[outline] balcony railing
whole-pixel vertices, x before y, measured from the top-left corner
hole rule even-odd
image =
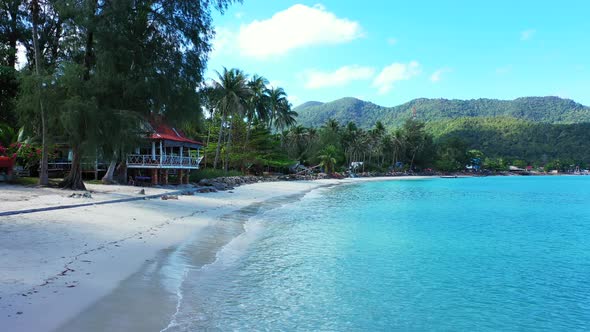
[[[71,168],[72,162],[67,160],[49,160],[48,163],[48,172],[65,171],[69,171]],[[81,161],[81,167],[83,172],[96,171],[106,171],[109,165],[102,162]]]
[[[201,161],[204,157],[197,157],[197,158],[185,156],[162,156],[156,155],[154,159],[152,155],[146,155],[132,154],[127,156],[127,167],[132,168],[159,168],[182,169],[198,169]]]

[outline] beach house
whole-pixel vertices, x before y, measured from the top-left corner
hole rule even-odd
[[[198,141],[192,140],[186,137],[182,131],[168,125],[157,118],[146,123],[147,131],[147,140],[148,144],[136,148],[134,153],[127,155],[126,162],[128,172],[129,180],[135,182],[148,182],[152,184],[169,184],[169,176],[173,176],[176,180],[175,183],[183,184],[188,183],[189,177],[191,170],[197,170],[203,157],[200,152],[204,144]]]
[[[125,159],[125,164],[127,171],[127,182],[131,184],[167,184],[171,183],[182,184],[188,183],[190,172],[198,169],[202,159],[201,150],[205,144],[189,139],[182,131],[167,124],[160,118],[153,118],[142,123],[142,129],[145,133],[143,144],[135,148],[133,152],[127,155]],[[72,155],[70,146],[66,144],[56,144],[53,156],[48,163],[49,174],[53,176],[63,176],[71,169]],[[91,157],[83,157],[82,172],[97,179],[106,173],[108,165],[99,153]]]

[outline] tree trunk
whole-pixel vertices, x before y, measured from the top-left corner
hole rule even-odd
[[[47,130],[47,115],[45,111],[43,102],[42,85],[40,81],[38,85],[39,93],[39,104],[41,117],[42,155],[40,163],[39,185],[45,186],[48,185],[48,153]],[[37,0],[33,0],[31,4],[32,18],[32,29],[33,37],[32,35],[34,49],[35,65],[35,70],[38,81],[41,79],[41,57],[38,36],[38,28],[39,4]]]
[[[228,129],[228,138],[226,146],[225,161],[225,168],[224,166],[225,173],[228,173],[230,158],[230,153],[232,134],[232,127],[233,127],[231,122],[230,120],[230,125]]]
[[[106,173],[101,180],[103,184],[113,184],[115,183],[114,178],[114,173],[116,166],[117,162],[116,155],[114,155],[112,160],[111,160],[108,168],[106,172]]]
[[[77,142],[72,145],[73,158],[70,172],[62,182],[60,187],[76,190],[86,190],[82,176],[80,142]],[[92,29],[88,29],[84,55],[84,64],[85,72],[84,70],[83,80],[87,82],[90,78],[90,73],[94,58],[93,47],[94,34]],[[90,20],[95,20],[95,14],[98,4],[98,0],[94,0]]]
[[[81,158],[78,144],[72,147],[73,156],[72,160],[71,169],[68,175],[64,179],[61,183],[60,186],[65,189],[80,190],[86,190],[82,177]]]
[[[220,127],[218,135],[218,140],[216,148],[216,152],[214,161],[213,166],[213,167],[215,170],[219,161],[221,144],[222,139],[223,135],[223,126],[225,119],[225,113],[223,113],[221,118]]]
[[[209,146],[211,133],[211,129],[214,123],[213,120],[213,114],[211,114],[211,119],[210,123],[208,127],[208,133],[207,137],[206,146],[207,148]],[[207,167],[208,157],[207,153],[207,149],[206,148],[204,150],[203,163],[205,170]]]
[[[128,183],[129,179],[128,180],[128,175],[126,161],[124,158],[120,164],[115,168],[116,177],[119,183],[124,183],[122,184]]]
[[[251,131],[251,125],[252,123],[250,119],[248,119],[248,124],[246,136],[244,147],[244,149],[245,151],[247,147],[249,142]]]
[[[10,52],[7,58],[8,65],[10,68],[14,68],[16,63],[17,57],[16,58],[17,48],[17,43],[19,36],[19,32],[16,30],[18,29],[17,25],[19,21],[19,16],[18,18],[19,10],[19,2],[13,2],[11,6],[12,7],[8,9],[8,13],[10,17],[10,28],[7,34],[9,49],[14,52]]]
[[[412,155],[412,156],[410,164],[410,171],[413,171],[413,164],[416,153],[416,151],[414,151]]]

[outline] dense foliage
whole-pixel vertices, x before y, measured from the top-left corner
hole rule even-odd
[[[0,121],[16,127],[16,117],[33,139],[42,144],[42,152],[40,183],[47,184],[47,159],[50,142],[58,139],[70,145],[73,151],[72,169],[62,184],[66,187],[77,189],[84,187],[81,177],[81,161],[83,156],[100,154],[110,163],[108,175],[112,175],[116,162],[133,147],[142,134],[139,129],[141,119],[164,115],[172,124],[196,127],[202,118],[199,89],[204,81],[203,74],[214,34],[210,12],[215,9],[223,12],[230,4],[240,0],[125,0],[115,1],[93,0],[9,0],[2,2],[0,9],[0,103],[2,110]],[[17,45],[22,45],[26,50],[27,64],[17,73],[15,69]]]
[[[452,139],[460,139],[467,148],[481,150],[486,156],[514,160],[524,160],[531,164],[542,164],[555,159],[570,160],[577,164],[590,162],[590,151],[589,147],[590,137],[590,123],[568,124],[552,124],[526,121],[505,117],[495,118],[462,118],[428,123],[428,129],[439,143]]]
[[[431,169],[449,172],[463,171],[467,168],[477,171],[507,171],[510,165],[520,168],[532,167],[536,169],[570,171],[577,167],[584,168],[590,164],[590,153],[587,143],[590,139],[590,123],[572,124],[559,124],[537,123],[505,117],[491,118],[462,118],[428,123],[409,117],[398,129],[388,130],[378,121],[374,127],[367,130],[356,126],[352,121],[343,126],[333,119],[329,119],[321,128],[308,128],[298,125],[283,134],[286,149],[290,158],[298,160],[307,165],[321,165],[325,171],[375,171],[379,172],[394,171],[423,171]]]
[[[388,131],[379,121],[373,128],[366,130],[358,127],[352,121],[343,126],[333,119],[328,120],[321,128],[308,128],[301,126],[295,126],[281,134],[283,147],[287,151],[290,158],[298,161],[303,165],[314,167],[318,166],[327,173],[347,171],[359,172],[372,171],[384,172],[396,170],[413,170],[422,169],[432,164],[434,157],[434,148],[432,136],[426,132],[424,123],[410,118],[405,121],[401,128],[394,131]]]
[[[227,174],[231,168],[246,172],[260,173],[266,170],[286,170],[294,161],[288,158],[282,146],[282,138],[275,132],[289,128],[296,123],[297,113],[291,110],[291,106],[287,99],[287,95],[283,89],[278,87],[269,87],[267,78],[257,75],[250,77],[241,70],[224,68],[222,72],[218,72],[217,78],[204,91],[205,103],[209,118],[206,124],[206,137],[202,137],[206,144],[204,163],[204,167],[222,168]]]

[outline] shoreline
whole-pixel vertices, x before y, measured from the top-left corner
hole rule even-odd
[[[158,265],[165,252],[169,253],[179,249],[184,243],[202,241],[211,229],[223,223],[223,217],[237,214],[242,209],[298,195],[302,197],[315,190],[334,186],[376,181],[417,180],[440,178],[440,176],[389,176],[336,179],[261,182],[238,186],[229,190],[206,193],[196,193],[191,196],[179,195],[178,200],[142,199],[103,205],[93,205],[0,217],[0,265],[4,269],[0,275],[0,325],[11,330],[52,331],[79,317],[87,309],[100,302],[134,275],[149,270]],[[39,194],[36,200],[14,201],[9,207],[45,205],[59,197],[58,201],[66,203],[69,191],[49,189],[46,197],[37,192],[48,188],[20,188],[27,194]],[[93,198],[100,202],[137,194],[138,187],[100,186],[93,188]],[[145,188],[146,196],[170,194],[171,188]],[[0,199],[6,190],[0,185]],[[223,246],[216,246],[212,252],[217,253]],[[243,230],[229,240],[225,245],[244,232]],[[0,212],[8,207],[2,204]],[[213,235],[212,241],[220,240]]]
[[[191,238],[197,239],[206,228],[218,223],[221,216],[234,213],[242,208],[274,198],[300,194],[322,187],[364,181],[365,179],[334,180],[288,181],[256,183],[226,191],[188,196],[179,196],[177,200],[165,200],[155,199],[87,206],[0,217],[0,264],[3,268],[0,280],[0,325],[9,330],[51,331],[72,319],[118,287],[121,283],[157,257],[160,252],[176,248]],[[43,205],[48,203],[42,196],[34,200],[14,201],[10,204],[3,204],[2,209]],[[92,194],[100,199],[120,198],[122,191],[135,191],[139,188],[118,188],[114,186],[105,186],[110,190],[115,189],[115,193]],[[57,194],[63,203],[70,192],[49,190],[46,200],[53,200]],[[23,188],[23,197],[36,193],[40,188]],[[403,177],[381,179],[399,180]],[[0,194],[5,188],[0,185]],[[368,178],[375,181],[379,178]]]
[[[358,178],[262,182],[239,186],[228,190],[189,196],[179,195],[177,200],[143,199],[104,205],[87,205],[79,207],[0,217],[0,266],[4,267],[0,279],[0,325],[10,330],[20,330],[51,331],[74,319],[86,310],[106,297],[130,277],[156,262],[163,252],[170,252],[190,241],[199,241],[211,227],[219,224],[223,216],[235,214],[241,209],[273,200],[305,194],[321,188],[374,181],[418,180],[434,178],[439,176],[398,176],[394,177],[368,177]],[[132,195],[140,188],[123,186],[99,186],[91,186],[93,198],[100,201]],[[59,196],[59,202],[65,202],[69,191],[48,189],[47,198],[41,195],[35,200],[12,202],[11,206],[24,207],[45,204]],[[171,190],[164,188],[145,188],[147,194],[169,194]],[[26,195],[47,188],[24,188]],[[0,185],[0,197],[5,189]],[[0,212],[8,207],[3,205]]]
[[[185,294],[184,287],[188,275],[224,263],[227,252],[232,252],[249,244],[255,237],[256,232],[251,229],[250,220],[286,204],[294,204],[311,192],[341,185],[337,183],[322,185],[292,194],[271,198],[261,202],[257,202],[218,217],[217,222],[198,232],[193,234],[176,246],[159,251],[156,258],[145,262],[140,269],[118,284],[114,290],[98,300],[59,327],[56,331],[65,332],[85,331],[89,332],[112,331],[168,331],[177,326],[177,317]],[[139,297],[142,301],[141,310],[130,309]],[[146,317],[146,312],[151,313]]]

